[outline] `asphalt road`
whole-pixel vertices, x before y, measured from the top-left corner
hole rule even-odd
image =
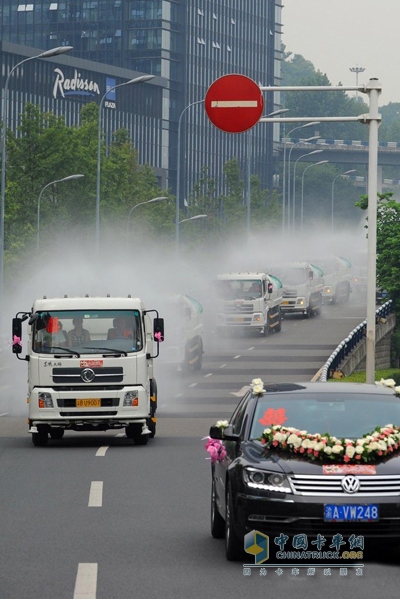
[[[268,336],[216,338],[210,325],[206,328],[204,361],[202,372],[178,373],[160,357],[155,365],[159,396],[157,436],[144,447],[135,446],[123,433],[89,434],[67,433],[61,441],[50,440],[47,448],[34,447],[27,432],[25,399],[26,363],[4,357],[0,369],[0,593],[2,598],[311,598],[397,598],[399,550],[367,547],[362,576],[349,569],[346,576],[335,569],[327,576],[320,568],[312,575],[302,568],[297,576],[287,568],[280,574],[270,567],[263,576],[254,568],[249,576],[243,576],[243,564],[226,562],[223,542],[210,536],[210,467],[202,440],[215,420],[230,416],[244,387],[255,377],[274,382],[310,380],[336,346],[365,316],[365,307],[352,300],[347,306],[323,306],[323,315],[312,319],[289,318],[284,321],[281,333]]]

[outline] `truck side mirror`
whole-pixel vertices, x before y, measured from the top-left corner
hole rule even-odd
[[[15,317],[12,321],[12,352],[19,355],[22,351],[21,336],[22,338],[22,321],[20,317]]]
[[[160,342],[164,341],[164,319],[162,318],[156,317],[158,318],[154,318],[153,325],[153,333],[154,339],[158,341],[156,342]]]
[[[273,284],[270,282],[269,282],[267,287],[268,291],[268,294],[272,294],[273,290]]]
[[[313,271],[309,271],[309,279],[312,280],[314,275],[313,276]]]

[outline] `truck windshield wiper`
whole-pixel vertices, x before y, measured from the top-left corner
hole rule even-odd
[[[109,353],[113,353],[119,356],[123,355],[124,356],[128,356],[127,352],[122,350],[112,348],[104,347],[93,348],[89,347],[85,347],[82,349],[89,349],[95,351],[99,350],[104,351],[108,351]]]
[[[79,359],[80,355],[76,350],[72,350],[68,348],[64,347],[53,346],[52,348],[55,349],[65,351],[71,354],[72,355],[77,356]]]

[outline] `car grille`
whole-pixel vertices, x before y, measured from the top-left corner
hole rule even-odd
[[[344,475],[301,475],[297,474],[289,476],[289,478],[295,493],[304,496],[337,496],[349,498],[366,497],[374,497],[378,495],[383,496],[400,496],[400,475],[356,475],[360,482],[360,490],[356,493],[350,494],[343,491],[341,484]]]

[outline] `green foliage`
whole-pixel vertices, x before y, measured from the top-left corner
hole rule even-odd
[[[394,369],[389,369],[379,370],[375,371],[375,381],[379,381],[383,378],[384,379],[395,379],[396,385],[400,385],[400,369],[396,368]],[[348,376],[344,377],[341,379],[330,379],[327,381],[342,382],[366,383],[366,371],[361,371],[359,372],[355,372]]]

